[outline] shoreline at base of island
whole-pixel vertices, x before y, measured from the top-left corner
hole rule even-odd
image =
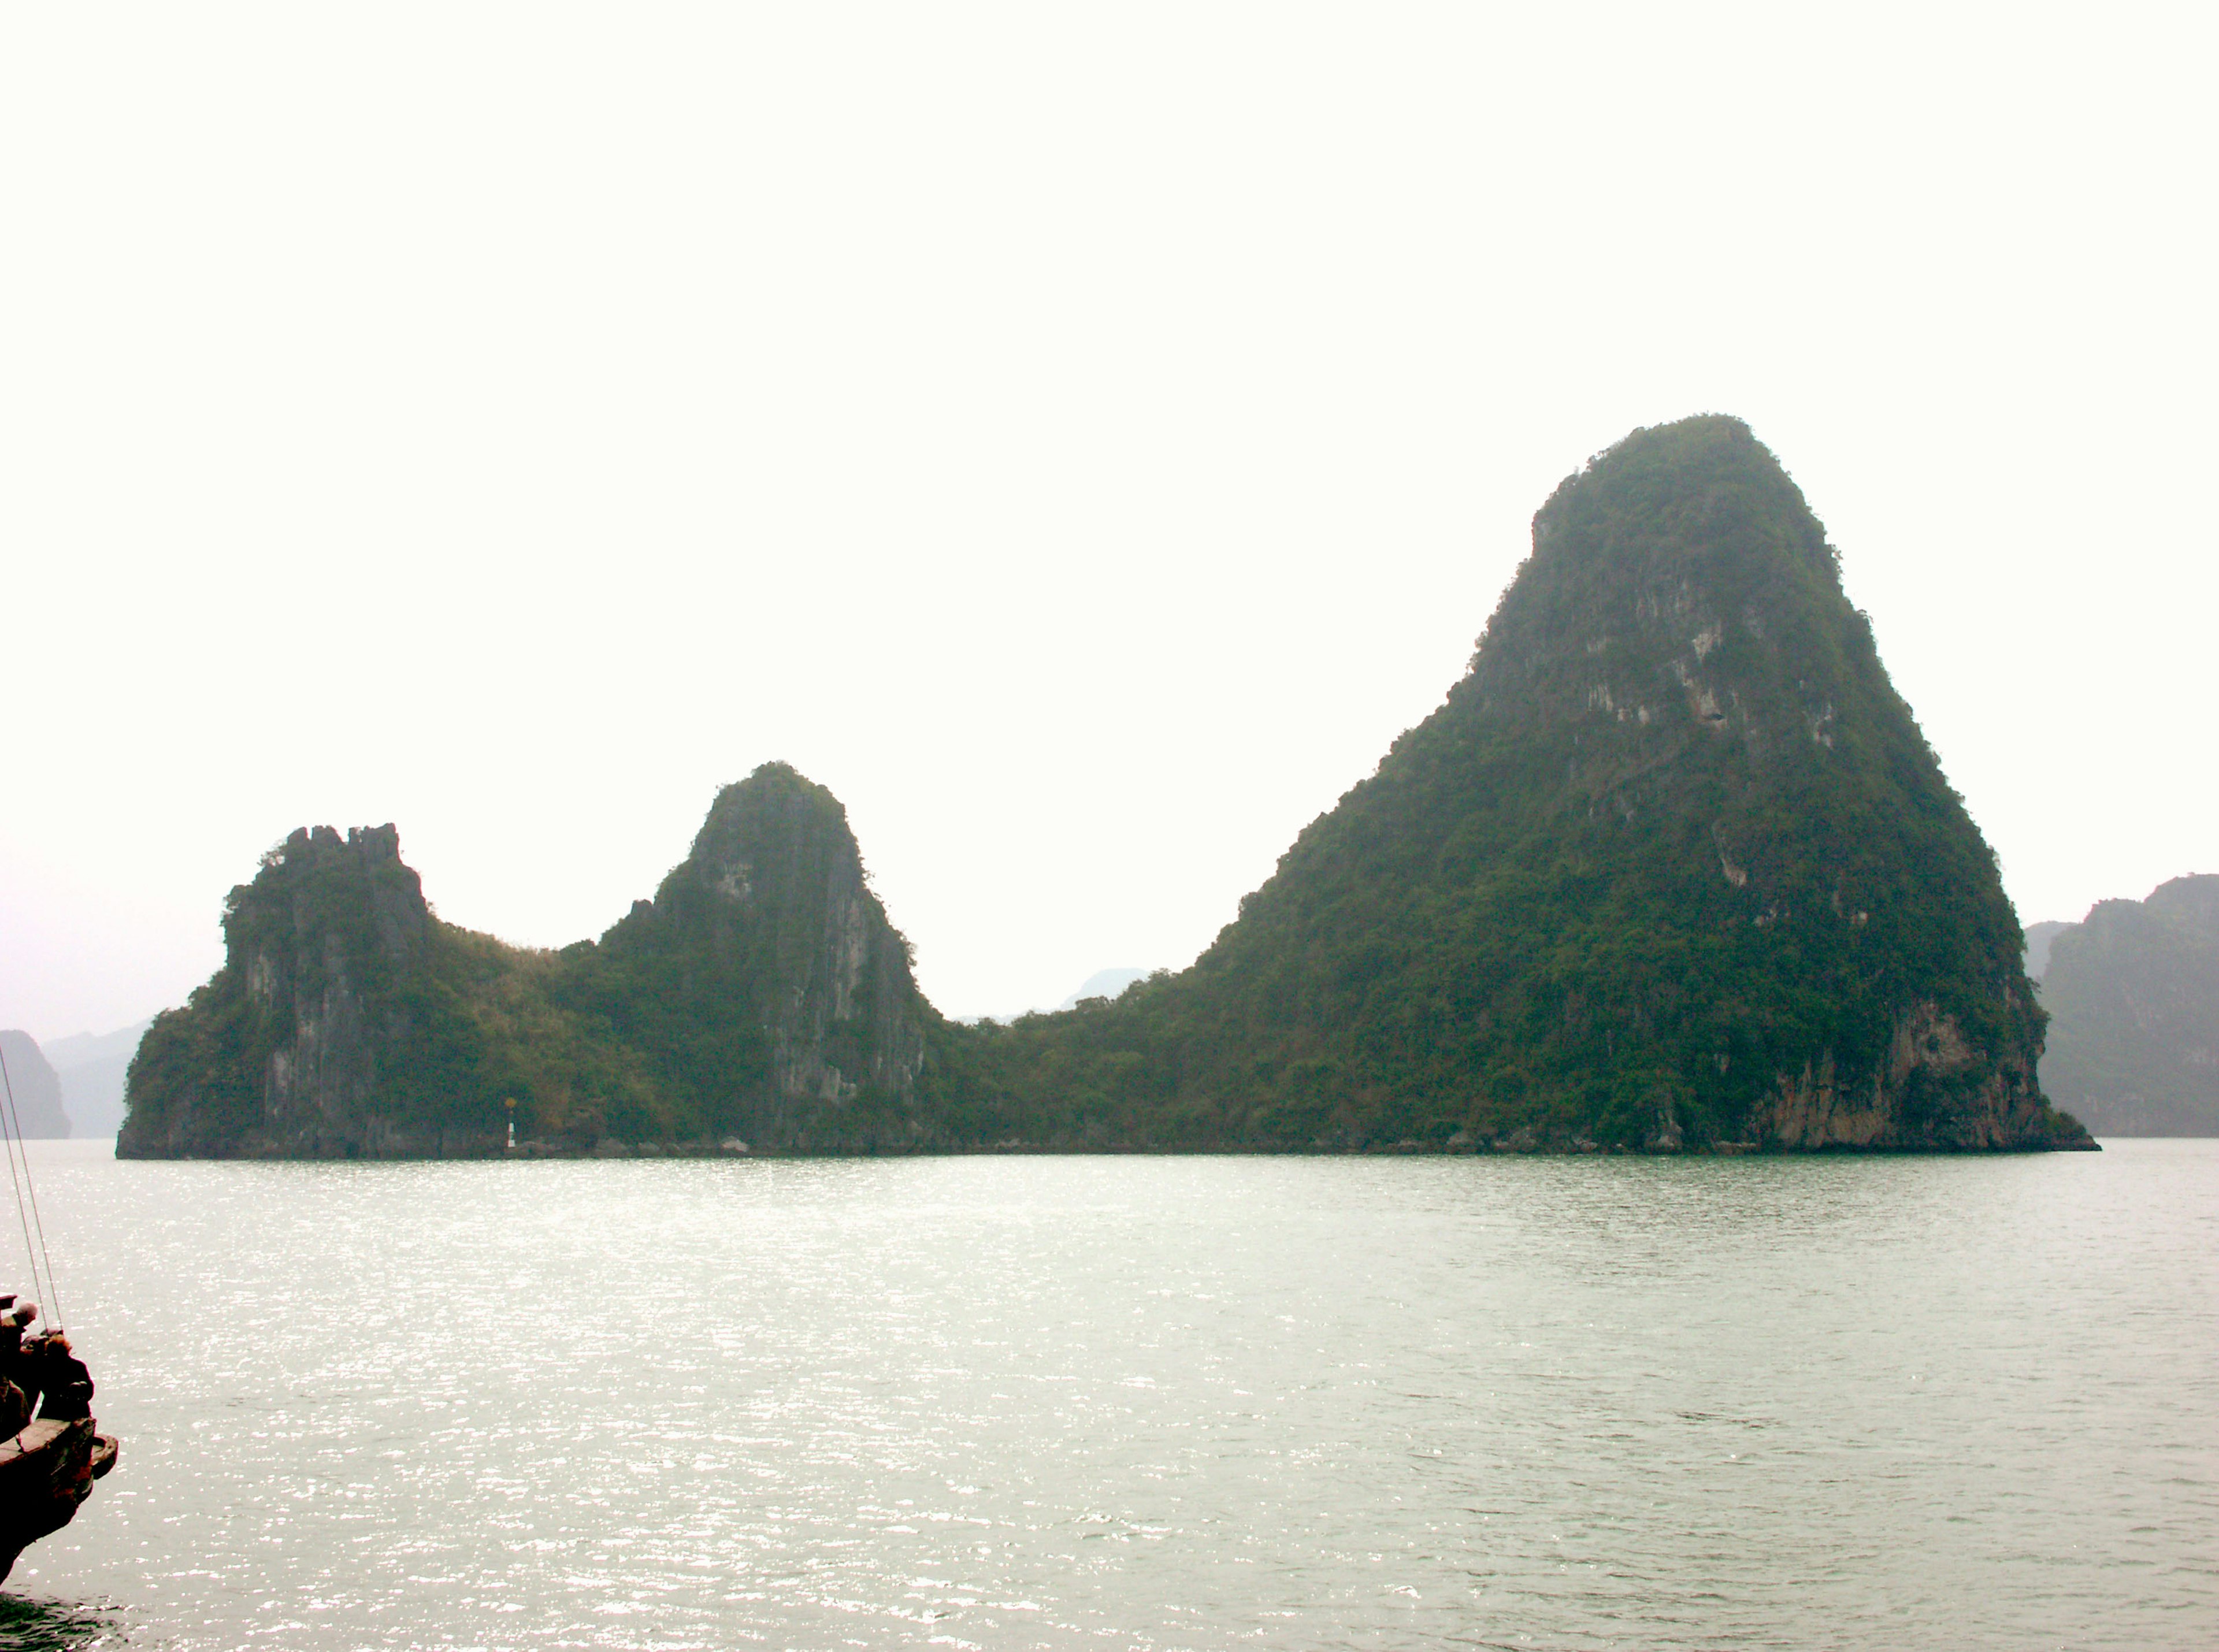
[[[118,1158],[181,1162],[419,1163],[641,1159],[807,1160],[811,1161],[1022,1156],[1091,1157],[1293,1157],[1321,1158],[1453,1157],[1821,1158],[1846,1156],[1904,1158],[1995,1157],[2103,1150],[2093,1138],[2069,1144],[1996,1147],[1904,1147],[1832,1143],[1811,1148],[1751,1141],[1631,1147],[1576,1140],[1564,1142],[1464,1141],[1290,1146],[1267,1145],[1207,1146],[1123,1144],[1097,1146],[1009,1140],[967,1146],[885,1146],[864,1150],[816,1150],[802,1147],[762,1147],[723,1142],[628,1143],[611,1138],[590,1145],[530,1140],[507,1146],[442,1152],[309,1153],[246,1150],[230,1153],[182,1155],[117,1154]]]

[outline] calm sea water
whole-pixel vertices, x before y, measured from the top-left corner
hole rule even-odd
[[[54,1647],[353,1648],[2203,1648],[2219,1644],[2219,1142],[2115,1142],[2105,1154],[1977,1159],[980,1158],[868,1163],[631,1162],[351,1165],[115,1163],[101,1143],[39,1146],[40,1184],[67,1310],[125,1455],[72,1527],[25,1555],[0,1636]]]

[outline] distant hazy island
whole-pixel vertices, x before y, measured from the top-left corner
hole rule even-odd
[[[1737,419],[1711,416],[1636,432],[1563,483],[1534,518],[1533,546],[1445,703],[1300,837],[1197,963],[1060,1012],[967,1027],[939,1016],[916,986],[909,947],[869,888],[841,804],[783,764],[720,792],[687,858],[602,936],[553,953],[524,952],[434,918],[389,827],[295,831],[225,905],[226,966],[146,1034],[130,1071],[121,1155],[394,1156],[500,1152],[511,1120],[527,1151],[878,1152],[980,1150],[1493,1151],[2010,1150],[2093,1146],[2036,1084],[2044,1027],[1993,858],[1890,682],[1816,518],[1774,457]]]
[[[65,1111],[63,1086],[59,1074],[29,1034],[18,1029],[0,1030],[0,1070],[4,1070],[9,1110],[5,1121],[9,1132],[31,1139],[67,1138],[71,1133],[71,1121]]]
[[[2053,1092],[2097,1131],[2118,1135],[2219,1135],[2219,875],[2173,879],[2143,899],[2101,901],[2078,924],[2042,923],[2028,928],[2028,967],[2051,1019],[2042,1074]]]

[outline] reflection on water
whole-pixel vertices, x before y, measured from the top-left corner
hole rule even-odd
[[[27,1622],[53,1643],[190,1649],[960,1647],[2139,1648],[2218,1645],[2219,1143],[2120,1143],[2104,1155],[1925,1160],[992,1158],[886,1162],[334,1165],[116,1164],[83,1143],[43,1146],[41,1189],[75,1322],[124,1457],[72,1526],[25,1554],[12,1587],[120,1606]]]
[[[0,1594],[0,1647],[13,1652],[92,1652],[92,1649],[123,1647],[127,1643],[121,1613],[109,1607]]]

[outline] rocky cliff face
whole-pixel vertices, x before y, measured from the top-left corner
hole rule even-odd
[[[2057,1121],[2040,1089],[2031,1064],[2017,1053],[1996,1059],[1967,1039],[1959,1025],[1930,1001],[1897,1015],[1884,1060],[1853,1084],[1843,1084],[1831,1051],[1799,1074],[1788,1078],[1755,1110],[1748,1133],[1756,1140],[1793,1150],[1843,1148],[1908,1151],[1980,1151],[2079,1144]]]
[[[71,1134],[71,1122],[65,1112],[59,1077],[35,1040],[21,1030],[0,1031],[0,1058],[3,1058],[15,1112],[8,1128],[30,1139],[66,1138]]]
[[[2021,935],[1989,853],[1880,664],[1869,626],[1843,595],[1835,555],[1793,482],[1738,420],[1708,417],[1636,433],[1565,481],[1534,519],[1532,549],[1447,702],[1301,837],[1195,969],[1093,1012],[1018,1026],[1001,1043],[1011,1090],[1041,1116],[1059,1088],[1081,1094],[1113,1134],[1318,1146],[1506,1141],[1659,1149],[1709,1145],[1922,1149],[2071,1146],[2085,1136],[2046,1106],[2033,1079],[2042,1022],[2021,964]]]
[[[917,1095],[935,1018],[914,986],[907,947],[867,885],[856,846],[837,800],[780,764],[721,792],[687,859],[604,938],[553,954],[524,953],[440,922],[431,914],[392,827],[295,831],[228,900],[226,965],[184,1007],[156,1018],[131,1066],[120,1156],[450,1157],[503,1151],[511,1120],[527,1145],[555,1151],[744,1139],[753,1146],[834,1151],[914,1146],[929,1133]]]
[[[908,947],[867,885],[856,843],[837,798],[782,764],[769,764],[718,794],[685,861],[603,939],[587,974],[594,1002],[637,1043],[663,1052],[663,1070],[718,1127],[757,1142],[799,1146],[893,1146],[924,1134],[916,1094],[935,1017],[915,985]]]
[[[455,1047],[458,1028],[442,1015],[438,990],[438,927],[427,910],[417,875],[400,860],[398,830],[389,824],[339,833],[328,827],[298,829],[264,857],[256,879],[231,891],[224,916],[227,964],[184,1009],[157,1017],[130,1069],[118,1154],[129,1158],[232,1152],[310,1157],[385,1156],[483,1150],[493,1145],[496,1116],[470,1089],[472,1049]]]
[[[2098,903],[2079,925],[2061,926],[2052,940],[2041,996],[2052,1020],[2041,1073],[2047,1089],[2098,1133],[2128,1135],[2219,1135],[2219,875],[2180,878],[2162,885],[2143,901],[2115,900]]]

